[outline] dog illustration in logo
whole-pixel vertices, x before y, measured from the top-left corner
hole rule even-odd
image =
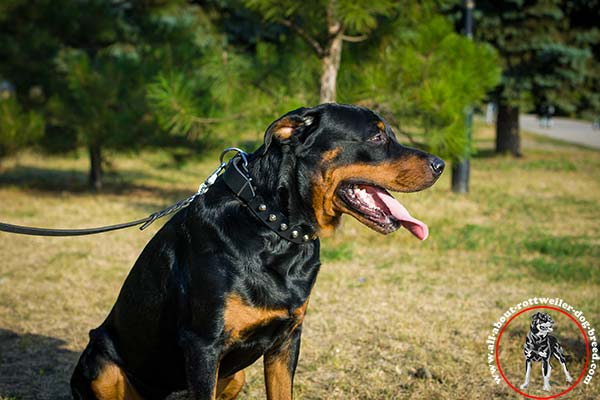
[[[560,362],[564,372],[567,382],[571,383],[573,380],[567,369],[566,362],[562,348],[555,336],[550,334],[553,330],[554,321],[549,314],[541,312],[536,312],[531,318],[532,320],[530,328],[524,347],[524,351],[526,366],[525,381],[519,388],[526,389],[530,382],[530,378],[532,362],[542,362],[543,376],[544,380],[543,391],[551,391],[550,383],[551,365],[550,363],[552,356],[556,357]]]

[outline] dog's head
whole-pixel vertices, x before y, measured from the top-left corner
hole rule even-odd
[[[537,312],[531,316],[532,321],[531,324],[531,331],[538,336],[542,336],[542,337],[546,336],[553,331],[554,322],[550,315],[542,312]]]
[[[296,174],[297,187],[301,197],[309,204],[321,235],[328,234],[336,228],[343,214],[349,214],[373,230],[385,234],[392,232],[403,226],[421,240],[428,236],[428,226],[411,216],[404,206],[391,196],[387,191],[408,192],[419,191],[429,187],[438,179],[444,168],[444,162],[438,158],[419,150],[403,146],[397,140],[387,122],[371,110],[357,106],[334,104],[325,104],[312,108],[302,108],[288,113],[271,124],[265,133],[265,145],[259,150],[265,154],[271,152],[292,155],[294,167],[287,166]]]

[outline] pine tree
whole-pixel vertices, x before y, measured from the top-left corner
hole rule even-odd
[[[6,92],[0,98],[0,159],[8,155],[16,153],[19,150],[33,143],[42,136],[44,129],[44,121],[41,115],[33,111],[24,111],[13,95]]]
[[[180,60],[198,57],[196,8],[177,0],[154,2],[89,0],[78,2],[67,0],[40,0],[34,3],[23,0],[8,0],[0,5],[0,58],[8,61],[0,66],[0,76],[16,85],[18,101],[25,107],[44,113],[47,130],[45,142],[75,141],[64,147],[86,146],[90,155],[90,183],[96,190],[102,187],[104,148],[133,150],[146,143],[156,130],[155,122],[149,117],[145,87],[159,74],[176,68]],[[28,94],[34,88],[38,89],[40,101],[33,102]]]
[[[458,161],[471,154],[465,133],[465,109],[482,101],[487,92],[499,82],[500,72],[495,51],[487,44],[476,43],[455,32],[450,21],[435,12],[435,8],[420,4],[404,8],[401,14],[381,23],[382,29],[370,40],[353,48],[342,65],[343,71],[340,86],[340,96],[345,101],[366,104],[377,110],[395,125],[397,131],[410,139],[413,143],[449,160]]]
[[[283,1],[269,0],[243,0],[244,4],[252,10],[259,12],[265,20],[286,26],[292,32],[306,42],[321,62],[320,91],[320,103],[336,102],[336,84],[341,61],[344,42],[358,42],[366,40],[372,32],[378,25],[378,17],[394,12],[397,6],[396,2],[385,0],[313,0],[302,2],[290,0]]]
[[[365,104],[381,112],[416,144],[449,159],[458,160],[467,155],[464,128],[464,108],[478,101],[498,82],[499,72],[495,53],[490,46],[475,44],[453,31],[450,23],[436,13],[433,5],[415,5],[378,17],[377,28],[361,41],[348,48],[339,70],[339,97],[344,102]],[[296,107],[314,103],[319,100],[312,95],[316,82],[320,81],[320,58],[309,55],[315,51],[303,38],[280,24],[263,23],[243,10],[225,7],[216,10],[220,18],[213,25],[224,27],[223,36],[219,41],[237,45],[232,49],[227,47],[215,48],[211,53],[222,54],[225,50],[236,62],[236,72],[229,80],[234,82],[233,91],[226,94],[243,102],[229,106],[229,117],[243,114],[243,120],[235,120],[236,130],[243,129],[251,121],[256,121],[253,129],[261,129],[274,117]],[[151,91],[154,107],[167,128],[179,133],[206,129],[210,121],[223,129],[228,114],[215,114],[202,107],[202,98],[209,96],[219,102],[221,91],[212,89],[205,91],[192,89],[195,81],[206,82],[205,72],[198,72],[178,77],[167,77],[156,82]],[[216,71],[211,79],[218,79],[229,67],[218,59],[203,65],[201,71]],[[248,107],[247,99],[252,99],[252,107]]]
[[[489,42],[497,49],[500,56],[503,72],[501,84],[495,89],[494,96],[498,104],[496,151],[500,153],[509,152],[516,156],[521,156],[519,125],[519,111],[524,110],[533,110],[545,103],[554,105],[558,110],[567,113],[574,112],[579,101],[581,90],[585,90],[586,77],[590,74],[589,63],[592,56],[588,44],[572,40],[572,28],[566,12],[571,2],[564,0],[510,0],[499,2],[481,2],[477,4],[475,35],[478,39]]]
[[[163,128],[173,135],[194,139],[210,137],[213,141],[225,140],[229,143],[243,132],[261,132],[275,117],[298,107],[316,103],[319,99],[313,88],[319,72],[319,65],[316,57],[311,57],[308,45],[281,25],[266,23],[260,17],[233,1],[217,1],[195,8],[202,17],[196,24],[196,42],[200,42],[201,55],[180,60],[175,68],[161,72],[148,87],[148,97],[151,109]]]
[[[570,2],[566,2],[565,7],[565,12],[569,22],[568,42],[582,49],[588,49],[592,55],[588,60],[586,64],[586,72],[584,84],[576,88],[577,100],[577,108],[575,112],[570,108],[563,111],[571,115],[575,115],[597,121],[600,119],[600,27],[598,23],[600,20],[600,0],[586,0],[588,1]],[[568,105],[573,106],[573,102]]]

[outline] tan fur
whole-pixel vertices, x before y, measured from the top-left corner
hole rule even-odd
[[[91,388],[98,400],[142,400],[141,396],[136,391],[130,384],[127,378],[119,366],[111,363],[105,366],[97,378],[91,382]]]
[[[242,370],[229,377],[225,378],[219,378],[217,385],[217,390],[216,400],[234,400],[238,395],[241,391],[245,382],[245,374],[243,370]]]
[[[325,152],[322,157],[322,162],[323,164],[328,163],[334,160],[340,153],[342,149],[339,147],[332,149]]]
[[[276,137],[280,140],[285,140],[290,139],[292,135],[296,124],[291,121],[291,120],[287,118],[283,118],[279,121],[275,123],[277,124],[272,128],[273,134]]]
[[[264,361],[264,372],[267,395],[267,400],[292,400],[292,377],[289,370],[290,354],[290,338],[280,353],[272,356],[265,356]],[[302,323],[310,300],[308,298],[303,305],[294,310],[293,314],[295,318],[296,322],[292,328],[292,332]]]
[[[383,121],[379,121],[377,122],[377,126],[381,131],[385,131],[385,125]]]
[[[287,309],[271,309],[250,306],[243,301],[239,295],[233,295],[226,299],[224,318],[224,330],[229,333],[229,343],[243,339],[245,332],[250,331],[254,328],[265,324],[277,318],[293,318],[295,322],[291,330],[291,333],[303,322],[308,305],[308,299],[299,307],[292,311],[291,315]],[[284,400],[291,399],[292,391],[292,382],[288,367],[289,361],[289,350],[287,349],[272,359],[266,356],[264,369],[268,400]],[[216,399],[221,400],[234,400],[242,388],[245,380],[244,372],[240,371],[230,377],[219,379],[216,388]]]
[[[265,357],[264,366],[264,372],[267,395],[267,400],[292,400],[292,378],[289,369],[289,348],[286,348],[283,352],[274,357]]]
[[[302,325],[305,316],[309,301],[310,297],[303,303],[303,305],[295,309],[293,312],[294,317],[296,322],[293,327],[292,331],[296,329],[301,323]]]
[[[224,316],[224,330],[229,333],[229,340],[234,342],[238,340],[242,337],[244,332],[258,326],[263,325],[277,318],[284,318],[289,317],[289,313],[287,309],[270,309],[258,307],[254,307],[246,304],[239,295],[232,295],[226,301]]]
[[[256,327],[266,324],[271,321],[278,318],[288,318],[293,317],[296,321],[294,328],[302,323],[308,304],[308,299],[304,304],[293,311],[291,316],[287,309],[270,309],[262,307],[256,307],[246,304],[239,295],[233,295],[226,299],[224,318],[224,330],[229,333],[229,341],[234,342],[242,338],[244,333]]]
[[[339,224],[342,213],[346,213],[354,216],[362,222],[368,225],[370,221],[366,221],[360,215],[349,209],[338,199],[335,192],[341,182],[351,179],[364,180],[391,190],[401,192],[410,192],[419,190],[427,186],[433,177],[426,160],[416,156],[412,156],[390,162],[375,164],[354,164],[337,167],[328,168],[315,176],[313,182],[313,195],[312,200],[316,219],[319,226],[319,237],[331,235]]]

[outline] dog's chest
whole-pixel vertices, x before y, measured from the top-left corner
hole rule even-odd
[[[225,352],[220,365],[219,373],[227,376],[240,370],[253,363],[268,351],[276,348],[287,341],[302,322],[305,314],[308,301],[294,309],[276,309],[249,306],[238,297],[234,296],[227,299],[224,315],[224,322]]]
[[[530,335],[527,339],[527,345],[535,352],[530,355],[529,359],[532,361],[541,361],[550,358],[551,352],[551,346],[550,342],[549,337],[538,338]],[[542,353],[546,355],[542,356],[538,353],[542,352]]]
[[[266,336],[277,336],[289,334],[302,323],[308,303],[306,300],[301,306],[293,309],[277,308],[257,307],[249,305],[245,302],[237,295],[233,295],[227,298],[223,317],[224,325],[224,332],[226,336],[226,343],[231,344],[245,341],[261,333]]]

